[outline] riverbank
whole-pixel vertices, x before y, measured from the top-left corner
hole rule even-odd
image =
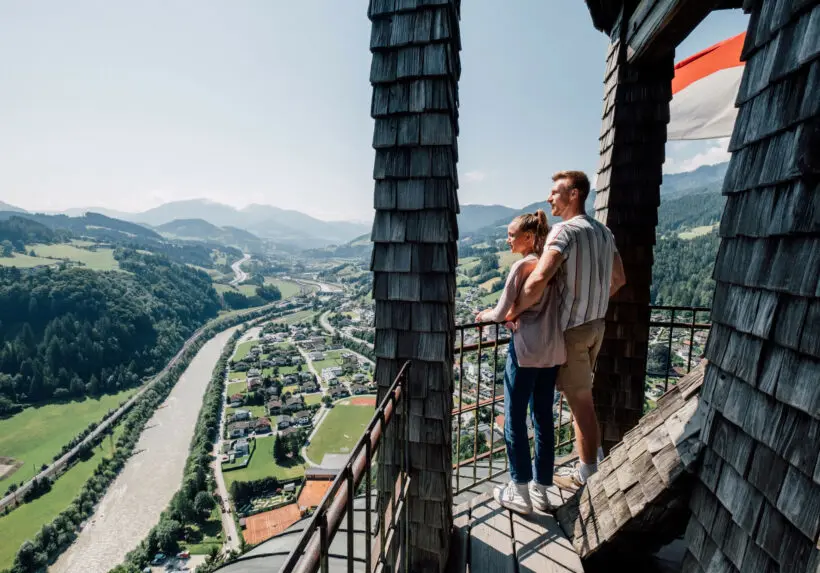
[[[213,370],[225,345],[237,326],[220,333],[204,344],[180,378],[167,399],[156,411],[142,432],[133,455],[101,501],[76,540],[49,570],[56,573],[80,570],[90,573],[105,573],[123,561],[126,554],[138,544],[158,521],[161,514],[180,485],[184,467],[202,400]]]

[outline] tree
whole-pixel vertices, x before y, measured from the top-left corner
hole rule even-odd
[[[156,535],[158,547],[163,553],[172,554],[176,552],[178,548],[178,541],[182,531],[182,526],[178,521],[171,519],[161,520],[156,529]]]
[[[663,375],[668,371],[670,364],[670,352],[667,344],[654,344],[649,347],[649,350],[647,360],[647,371]]]
[[[273,452],[273,456],[276,462],[281,465],[286,462],[287,458],[288,449],[284,443],[284,439],[277,434],[277,435],[274,441]]]
[[[3,240],[0,244],[0,256],[5,257],[9,257],[13,256],[13,244],[8,240]]]
[[[194,501],[194,509],[199,516],[207,517],[216,505],[213,497],[208,491],[201,491],[196,494]]]

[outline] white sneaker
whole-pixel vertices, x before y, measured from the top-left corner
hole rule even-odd
[[[532,504],[528,484],[518,484],[511,481],[505,486],[499,486],[494,489],[494,499],[502,506],[522,514],[528,514],[532,512]]]
[[[547,487],[532,481],[529,485],[529,492],[532,505],[534,508],[544,512],[551,513],[556,509],[549,501],[547,493]]]

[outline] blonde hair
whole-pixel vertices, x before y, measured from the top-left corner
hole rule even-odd
[[[512,222],[517,225],[519,232],[528,232],[533,233],[534,239],[533,249],[538,256],[542,254],[546,239],[549,232],[549,225],[544,210],[539,209],[534,213],[528,213],[515,217]]]

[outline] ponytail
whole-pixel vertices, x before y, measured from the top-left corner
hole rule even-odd
[[[534,242],[533,249],[538,256],[542,254],[547,236],[549,232],[549,226],[546,214],[543,209],[539,209],[534,213],[528,213],[517,217],[512,221],[518,224],[519,231],[533,233],[534,237]]]

